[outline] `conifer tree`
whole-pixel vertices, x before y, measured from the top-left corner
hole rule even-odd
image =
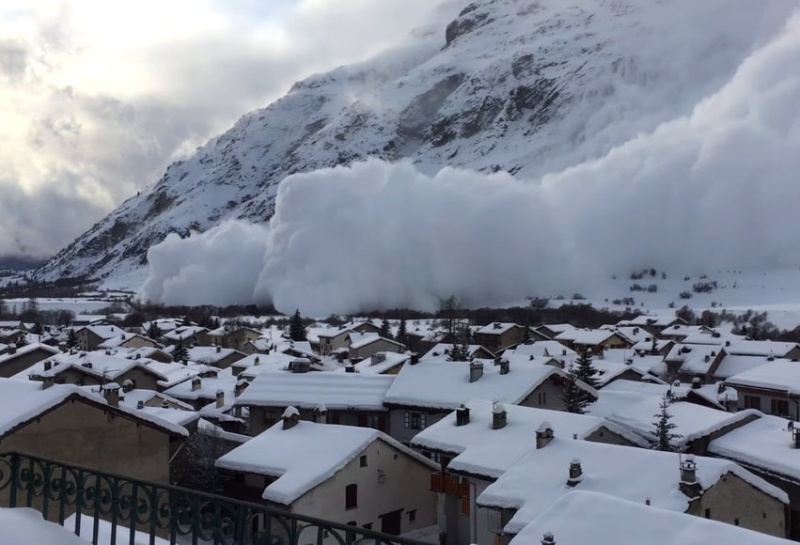
[[[290,320],[289,329],[289,335],[291,340],[296,341],[305,341],[307,337],[306,334],[306,329],[303,323],[302,317],[298,308]]]
[[[379,332],[379,336],[384,338],[391,339],[393,338],[391,333],[391,329],[388,320],[384,318],[381,324]]]
[[[163,334],[157,322],[154,319],[150,324],[148,330],[148,337],[153,340],[158,341],[160,340]]]
[[[76,347],[78,343],[78,341],[74,328],[70,328],[69,331],[67,339],[67,347],[71,349],[72,348]]]
[[[473,361],[474,357],[470,352],[470,347],[469,343],[468,330],[466,331],[462,331],[460,335],[458,335],[459,339],[450,347],[448,354],[448,361],[461,362],[469,362]]]
[[[188,362],[188,352],[181,339],[176,344],[172,354],[173,360],[177,362],[181,362],[185,364]]]
[[[683,436],[672,431],[677,427],[671,420],[673,415],[667,410],[671,402],[670,394],[665,394],[659,406],[659,412],[653,416],[657,419],[653,421],[655,439],[651,448],[655,450],[675,452],[679,449],[674,445],[673,441]]]
[[[597,373],[597,369],[594,367],[592,359],[592,353],[590,349],[586,349],[580,354],[574,365],[574,371],[576,379],[580,380],[593,388],[597,388],[598,384]]]
[[[8,310],[7,306],[5,302],[1,297],[0,299],[0,319],[2,319],[6,317]]]
[[[397,335],[395,340],[405,345],[409,344],[408,343],[407,326],[405,319],[401,319],[399,324],[398,331]]]
[[[571,369],[567,371],[567,376],[564,382],[561,398],[564,403],[566,411],[575,414],[584,414],[588,401],[584,391],[577,384],[578,379],[574,370]]]

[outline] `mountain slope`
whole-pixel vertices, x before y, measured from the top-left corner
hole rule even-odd
[[[159,182],[127,201],[38,270],[39,278],[49,280],[66,277],[110,278],[133,274],[145,268],[147,249],[173,231],[184,237],[193,231],[204,231],[229,218],[267,222],[272,213],[277,186],[287,175],[356,161],[371,156],[393,161],[409,157],[421,171],[432,173],[449,164],[488,172],[502,170],[531,179],[607,154],[611,149],[678,116],[687,114],[701,98],[719,88],[750,53],[780,28],[798,1],[778,0],[765,4],[759,0],[658,1],[588,0],[578,6],[568,1],[480,0],[465,6],[453,22],[416,32],[407,45],[362,64],[344,67],[300,81],[282,98],[266,108],[246,114],[229,131],[209,141],[186,160],[171,165]]]

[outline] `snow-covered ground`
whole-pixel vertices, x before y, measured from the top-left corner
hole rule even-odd
[[[39,310],[44,311],[50,311],[69,310],[77,315],[84,314],[95,314],[98,310],[106,308],[112,305],[114,302],[108,299],[84,298],[37,298],[36,300]],[[21,298],[4,300],[10,312],[18,313],[23,311],[29,299],[22,299]]]

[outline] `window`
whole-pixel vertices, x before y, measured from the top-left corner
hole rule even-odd
[[[358,507],[357,496],[357,484],[351,484],[346,486],[346,495],[345,502],[346,504],[345,509],[351,509]]]
[[[421,430],[426,428],[426,414],[424,413],[407,411],[404,414],[404,427],[407,429]]]
[[[360,467],[367,467],[368,463],[367,462],[367,456],[365,455],[361,455],[360,458]]]
[[[546,392],[539,392],[538,395],[538,404],[541,405],[546,405],[547,403]]]
[[[740,525],[739,518],[735,518],[734,522],[735,526],[739,526]]]
[[[752,409],[761,410],[761,401],[760,397],[756,396],[748,395],[744,395],[744,404],[746,409]]]
[[[781,415],[781,416],[789,414],[789,409],[788,400],[776,399],[771,399],[771,413],[775,415]]]
[[[410,510],[407,512],[408,516],[408,520],[411,524],[412,523],[416,521],[416,510]]]
[[[711,517],[711,512],[710,508],[706,508],[705,511],[705,518],[710,519]]]

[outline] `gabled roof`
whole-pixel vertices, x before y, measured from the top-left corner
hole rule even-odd
[[[691,500],[679,490],[680,475],[679,468],[681,454],[575,440],[556,437],[544,447],[530,452],[480,494],[476,502],[482,506],[518,510],[504,529],[509,533],[518,533],[560,499],[574,490],[599,492],[630,501],[643,502],[645,498],[650,498],[651,506],[685,513]],[[756,488],[784,503],[789,503],[786,493],[731,461],[706,457],[695,457],[697,481],[706,489],[714,485],[723,475],[731,473],[741,478]],[[582,480],[573,488],[566,486],[569,466],[573,460],[579,460],[582,470]]]
[[[127,342],[137,338],[153,343],[157,345],[157,342],[142,335],[133,333],[122,332],[117,335],[108,338],[97,347],[101,349],[112,348],[116,348]]]
[[[509,349],[504,352],[504,356],[513,355],[521,355],[539,357],[549,357],[572,360],[577,356],[577,352],[554,340],[542,340],[522,343],[517,345],[513,348]]]
[[[193,380],[185,381],[175,385],[164,391],[164,394],[183,400],[193,401],[198,400],[214,400],[218,391],[222,390],[224,393],[232,395],[237,382],[237,378],[229,374],[221,374],[216,377],[200,378],[200,385],[198,389],[193,389]]]
[[[394,382],[386,395],[385,402],[389,404],[445,410],[453,410],[473,399],[491,399],[506,403],[515,404],[521,402],[546,380],[552,377],[563,379],[566,375],[558,368],[547,365],[511,365],[509,374],[501,375],[499,366],[485,363],[482,377],[474,382],[470,382],[470,364],[463,362],[436,362],[422,361],[415,365],[405,365],[396,377]],[[583,385],[595,398],[597,393],[592,389]]]
[[[240,359],[245,357],[244,353],[234,349],[209,346],[196,346],[188,349],[188,360],[198,363],[213,365],[222,361],[231,356],[238,356]]]
[[[544,533],[552,533],[557,544],[625,545],[734,545],[789,545],[793,542],[730,524],[646,505],[639,497],[630,501],[595,492],[575,490],[564,495],[535,518],[511,541],[511,545],[528,545],[541,542]]]
[[[0,378],[0,438],[20,426],[73,398],[79,398],[93,404],[102,406],[103,409],[137,418],[170,433],[184,436],[189,434],[185,429],[170,422],[151,415],[142,414],[122,406],[117,408],[108,406],[104,398],[72,385],[54,385],[45,389],[39,382]]]
[[[668,354],[664,358],[665,362],[680,362],[680,372],[689,374],[702,375],[709,373],[712,369],[712,365],[721,357],[720,355],[724,350],[722,347],[714,345],[702,345],[680,344],[674,345]]]
[[[519,327],[524,327],[515,323],[499,322],[492,322],[480,328],[476,331],[477,334],[490,335],[501,335],[510,330]]]
[[[421,359],[427,361],[448,361],[448,354],[454,345],[451,343],[438,343],[431,348]],[[476,344],[468,345],[469,355],[475,358],[489,358],[493,359],[495,356],[492,352],[480,345]]]
[[[270,373],[257,376],[239,397],[236,405],[247,406],[285,407],[292,405],[301,408],[315,408],[322,404],[329,409],[342,410],[354,409],[361,410],[387,410],[383,404],[385,395],[396,377],[389,375],[365,375],[354,373],[313,372],[309,373]]]
[[[749,410],[732,413],[710,408],[684,401],[678,401],[670,404],[668,410],[672,417],[670,422],[676,426],[673,432],[682,436],[673,441],[675,445],[684,445],[702,437],[707,437],[713,433],[729,426],[743,425],[748,421],[759,416],[757,411]],[[654,432],[655,428],[653,422],[658,411],[662,398],[658,396],[653,396],[607,416],[610,421],[627,427],[644,438],[650,440],[655,440]]]
[[[0,355],[0,365],[32,352],[39,350],[55,355],[61,352],[57,349],[47,345],[35,343],[31,343],[23,347],[16,349],[14,354],[6,354]]]
[[[604,342],[615,335],[620,336],[618,332],[600,329],[573,329],[562,332],[555,337],[556,340],[561,341],[571,342],[576,344],[593,346]]]
[[[731,354],[738,355],[763,356],[772,356],[776,358],[781,358],[786,357],[789,352],[798,349],[798,343],[770,341],[734,340],[730,344],[726,343],[726,351]]]
[[[788,360],[774,360],[730,377],[726,381],[729,385],[744,387],[760,388],[783,392],[789,395],[800,395],[800,362],[795,362]]]
[[[605,426],[608,430],[618,434],[641,446],[646,446],[646,442],[631,432],[602,418],[585,415],[505,404],[501,408],[507,412],[507,424],[501,429],[492,429],[494,402],[483,400],[473,400],[465,405],[470,409],[469,424],[456,427],[456,413],[454,412],[417,434],[412,441],[413,447],[455,455],[447,467],[451,470],[497,479],[525,454],[536,449],[536,431],[542,426],[549,426],[556,436],[583,439]]]
[[[710,442],[708,449],[712,454],[734,460],[743,464],[763,470],[769,473],[787,477],[796,483],[800,483],[800,462],[798,458],[799,450],[795,447],[791,428],[800,427],[800,425],[779,417],[761,414],[759,418],[725,434]]]
[[[374,429],[299,421],[291,429],[283,429],[283,423],[279,422],[267,430],[217,460],[217,467],[229,470],[269,476],[278,478],[265,488],[262,497],[267,500],[285,505],[289,505],[314,488],[332,477],[376,440],[382,441],[401,453],[435,469],[435,464],[381,432]]]

